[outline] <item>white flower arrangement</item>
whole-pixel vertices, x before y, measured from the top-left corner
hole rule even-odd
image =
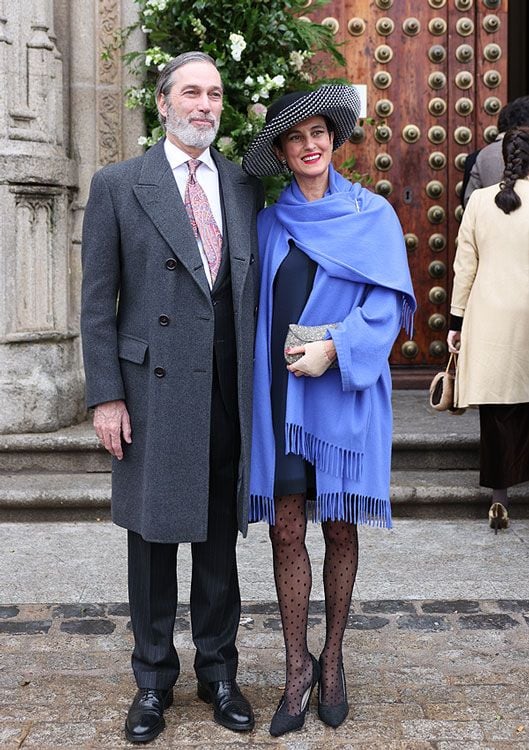
[[[223,136],[218,139],[216,144],[219,151],[226,156],[228,156],[232,153],[234,149],[235,143],[233,138],[229,136]]]
[[[312,57],[312,53],[307,50],[299,51],[301,50],[290,51],[289,58],[289,63],[292,69],[297,72],[301,71],[306,61]]]
[[[251,95],[251,102],[257,102],[261,99],[269,99],[271,91],[275,89],[282,89],[285,85],[286,81],[284,75],[278,74],[272,78],[267,74],[257,76],[256,82],[259,86],[258,90]]]
[[[125,104],[128,109],[133,109],[139,106],[143,106],[146,104],[149,94],[149,93],[145,87],[140,88],[136,87],[135,89],[134,87],[129,89],[126,93],[126,99]]]
[[[149,67],[152,65],[157,65],[159,70],[164,69],[158,66],[163,65],[171,60],[171,55],[161,50],[160,46],[156,46],[150,48],[145,51],[145,66]]]
[[[233,59],[237,62],[241,61],[241,56],[247,44],[242,34],[238,33],[232,33],[229,35],[229,39],[231,47],[231,55]]]
[[[196,35],[200,40],[204,40],[206,35],[206,28],[200,19],[194,17],[191,19],[191,23],[193,30]]]
[[[162,12],[166,9],[168,4],[168,0],[147,0],[146,9],[151,10],[151,12],[157,11],[158,12]]]
[[[258,102],[253,104],[248,107],[248,114],[250,118],[263,122],[267,112],[267,107]]]

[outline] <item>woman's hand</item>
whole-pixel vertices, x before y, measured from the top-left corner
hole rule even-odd
[[[285,351],[290,354],[304,354],[301,358],[291,365],[287,365],[287,369],[297,377],[303,376],[314,377],[318,377],[325,373],[332,363],[336,358],[336,351],[333,340],[329,339],[310,343],[299,347],[293,347]]]
[[[460,348],[461,338],[461,331],[449,330],[447,337],[447,341],[448,349],[450,353],[458,353]]]

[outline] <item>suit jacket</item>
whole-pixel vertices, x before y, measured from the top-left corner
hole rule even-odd
[[[500,182],[503,176],[504,168],[504,161],[502,151],[503,134],[500,134],[497,139],[480,150],[472,167],[469,180],[464,193],[464,205],[466,206],[471,195],[474,190],[494,185]]]
[[[83,226],[83,273],[81,326],[88,406],[124,398],[132,420],[132,445],[125,445],[123,461],[112,460],[112,516],[115,523],[139,533],[147,541],[170,543],[207,539],[211,391],[215,324],[211,294],[191,226],[161,141],[140,157],[101,169],[93,178]],[[246,535],[248,520],[248,491],[251,425],[253,342],[258,293],[258,251],[255,222],[263,201],[261,184],[212,149],[223,196],[233,298],[233,311],[237,356],[237,389],[241,442],[237,501],[239,529]]]

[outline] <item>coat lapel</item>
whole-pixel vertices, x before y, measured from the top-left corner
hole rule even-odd
[[[251,188],[248,178],[238,167],[221,156],[216,150],[212,149],[212,155],[218,170],[225,210],[225,214],[227,242],[229,248],[233,297],[239,307],[239,298],[242,293],[251,257],[251,237],[250,222],[254,216],[254,192]]]
[[[178,259],[185,267],[207,297],[210,298],[210,291],[197,245],[184,205],[164,151],[162,139],[145,153],[139,181],[133,188],[135,194],[142,207]]]

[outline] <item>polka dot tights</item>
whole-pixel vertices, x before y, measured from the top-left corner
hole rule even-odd
[[[312,664],[307,644],[307,624],[309,600],[312,581],[311,567],[305,543],[306,525],[304,494],[284,496],[276,499],[276,513],[275,524],[270,526],[270,535],[273,553],[274,573],[286,650],[286,676],[285,697],[288,714],[299,715],[303,694],[312,681]]]
[[[311,565],[305,543],[306,529],[305,497],[301,494],[276,498],[276,515],[275,524],[269,527],[273,553],[274,573],[286,649],[286,674],[285,697],[288,714],[299,714],[303,695],[311,683],[312,665],[307,643],[308,608],[312,581]],[[343,699],[341,672],[342,644],[357,567],[358,551],[356,527],[345,522],[323,522],[323,530],[326,548],[323,577],[326,602],[326,639],[322,657],[322,702],[327,705],[339,704]]]
[[[321,655],[322,669],[321,683],[322,693],[322,703],[326,705],[336,705],[344,700],[341,670],[343,637],[348,617],[352,593],[358,567],[358,538],[356,525],[341,521],[327,521],[322,524],[325,541],[325,553],[323,574],[326,614],[326,641]]]

